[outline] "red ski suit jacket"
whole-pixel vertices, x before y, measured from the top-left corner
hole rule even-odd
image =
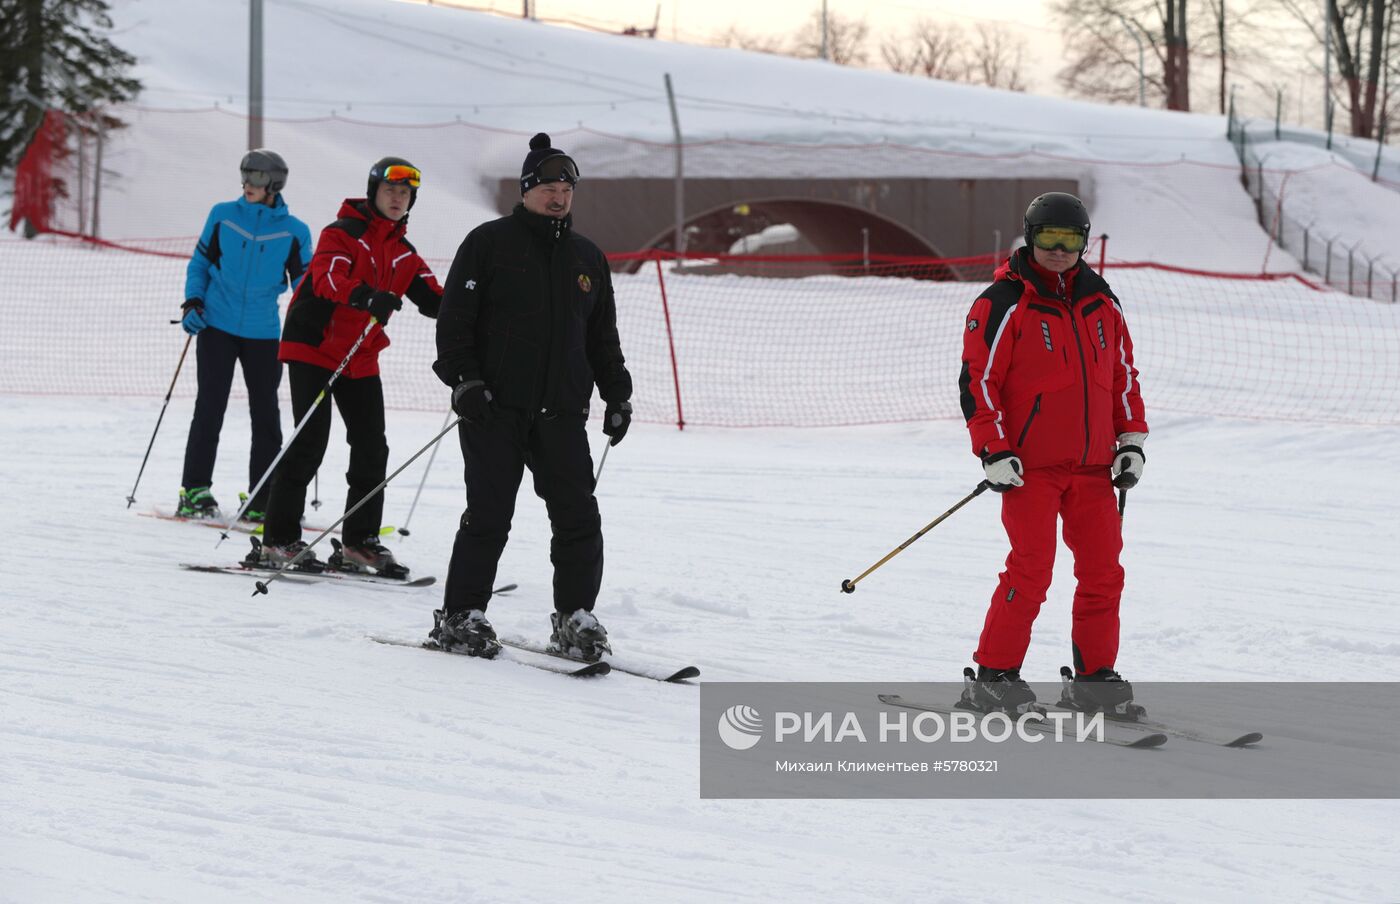
[[[340,218],[321,231],[309,269],[297,286],[289,306],[279,348],[279,361],[308,363],[333,371],[340,365],[371,319],[369,313],[351,304],[363,303],[375,292],[381,290],[408,297],[426,317],[437,318],[443,292],[432,272],[405,237],[408,216],[395,222],[371,212],[365,199],[346,199],[339,212]],[[342,375],[348,380],[379,375],[378,354],[391,343],[381,326],[365,339]]]
[[[1120,304],[1105,281],[1082,261],[1061,277],[1034,265],[1027,249],[1021,248],[996,270],[995,280],[974,303],[967,317],[959,394],[974,453],[981,456],[1009,450],[1019,456],[1026,469],[1065,464],[1080,466],[1111,465],[1118,433],[1148,431],[1130,337]]]

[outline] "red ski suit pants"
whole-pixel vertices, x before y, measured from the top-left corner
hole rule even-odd
[[[974,661],[991,669],[1020,668],[1029,645],[1032,626],[1050,585],[1057,544],[1057,522],[1062,519],[1064,541],[1073,554],[1077,586],[1074,596],[1072,638],[1076,671],[1088,674],[1115,664],[1119,640],[1119,606],[1125,577],[1119,561],[1122,544],[1121,525],[1108,466],[1083,467],[1060,465],[1026,470],[1023,486],[1002,493],[1002,520],[1012,547],[990,604]]]

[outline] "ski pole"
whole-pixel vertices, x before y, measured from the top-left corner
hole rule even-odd
[[[1122,522],[1126,505],[1127,488],[1119,488],[1118,508],[1118,512],[1120,519],[1120,526]]]
[[[844,580],[841,585],[842,592],[854,593],[856,584],[943,521],[990,487],[990,483],[984,479],[973,491],[911,537],[894,549],[856,578]]]
[[[310,504],[317,512],[322,504],[322,502],[319,498],[319,468],[314,476],[314,482],[313,497]]]
[[[228,536],[228,532],[242,516],[275,469],[277,465],[321,404],[338,378],[348,365],[353,356],[378,321],[371,317],[365,328],[315,399],[301,420],[296,426],[290,439],[285,443],[243,503],[236,514],[220,532],[220,537],[216,544],[216,549]]]
[[[414,513],[428,476],[434,462],[439,446],[435,444],[426,465],[408,514],[405,519],[405,524],[397,529],[398,534],[406,537],[410,535],[408,525]],[[445,427],[452,416],[453,412],[450,408],[444,419],[443,426]]]
[[[605,464],[608,453],[611,447],[611,443],[605,445],[604,450],[593,484],[593,488],[596,492],[596,488],[601,476],[602,471]]]
[[[143,474],[153,447],[154,442],[170,400],[192,340],[194,336],[189,334],[185,343],[159,415],[135,482],[131,491],[127,498],[128,508],[136,501],[135,493]]]
[[[394,479],[444,436],[462,422],[462,418],[458,417],[439,432],[435,437],[389,475],[331,525],[325,529],[288,563],[269,577],[266,581],[256,581],[253,596],[268,593],[269,585],[289,571],[320,542],[363,506],[377,495]]]

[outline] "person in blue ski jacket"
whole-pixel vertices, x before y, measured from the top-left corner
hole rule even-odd
[[[196,339],[198,393],[186,446],[177,516],[192,518],[218,518],[222,516],[211,490],[218,443],[232,383],[235,361],[241,365],[249,399],[252,435],[249,463],[249,490],[253,490],[280,450],[282,438],[277,394],[282,372],[278,354],[281,327],[278,309],[279,295],[296,284],[311,263],[313,244],[307,225],[291,214],[281,194],[289,172],[284,159],[271,150],[259,149],[248,152],[240,163],[243,193],[237,200],[216,204],[210,211],[187,271],[181,327]],[[245,519],[261,522],[270,485],[268,480],[248,503]]]

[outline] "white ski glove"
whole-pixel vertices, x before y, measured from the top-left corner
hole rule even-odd
[[[1117,436],[1117,449],[1112,466],[1113,485],[1117,488],[1126,489],[1134,487],[1140,480],[1145,463],[1145,455],[1142,447],[1147,437],[1147,433],[1124,433]]]
[[[989,488],[996,492],[1000,493],[1025,485],[1021,475],[1024,470],[1020,459],[1011,451],[1004,451],[983,458],[983,466]]]

